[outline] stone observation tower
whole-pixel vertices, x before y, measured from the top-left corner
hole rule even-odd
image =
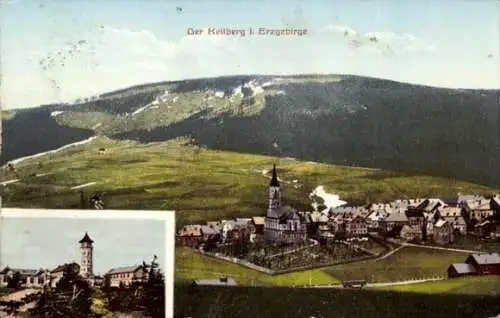
[[[79,241],[82,255],[82,262],[80,268],[80,274],[85,277],[92,277],[93,275],[93,245],[92,245],[94,241],[90,238],[87,232],[86,232],[83,238]]]

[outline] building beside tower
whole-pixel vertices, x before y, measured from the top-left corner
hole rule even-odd
[[[94,274],[93,261],[93,247],[94,242],[86,231],[83,238],[77,242],[80,244],[81,259],[80,264],[72,262],[62,264],[51,270],[47,269],[32,269],[12,268],[8,266],[0,270],[0,288],[5,288],[10,280],[18,273],[20,279],[19,283],[21,287],[40,288],[47,286],[55,288],[64,275],[68,270],[75,273],[79,273],[91,286],[99,286],[104,284],[104,277],[99,276]],[[104,275],[109,281],[111,287],[117,287],[121,285],[127,286],[135,282],[145,282],[148,278],[148,268],[143,264],[131,266],[112,268]]]
[[[267,215],[264,225],[264,237],[269,241],[278,243],[295,244],[304,242],[307,238],[306,225],[303,219],[297,210],[289,206],[283,206],[281,201],[282,195],[281,189],[277,174],[276,165],[273,165],[272,176],[269,186],[269,199]]]

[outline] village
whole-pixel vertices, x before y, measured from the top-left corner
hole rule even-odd
[[[6,288],[15,290],[20,289],[41,289],[45,287],[54,288],[61,279],[65,271],[69,268],[78,273],[89,282],[91,286],[101,287],[107,281],[110,287],[128,286],[134,282],[143,282],[147,280],[147,275],[142,264],[125,267],[112,268],[103,276],[96,275],[93,270],[93,244],[94,242],[86,232],[82,239],[79,241],[81,253],[81,264],[73,262],[62,264],[53,269],[30,269],[12,268],[7,266],[0,271],[0,288]]]
[[[203,224],[191,224],[183,226],[176,235],[176,245],[195,249],[204,254],[273,274],[362,260],[379,256],[386,252],[372,248],[377,244],[390,247],[396,244],[408,244],[427,247],[473,250],[472,245],[482,244],[500,246],[500,196],[496,194],[488,196],[468,195],[459,194],[453,199],[431,198],[421,198],[400,200],[384,203],[374,203],[363,206],[341,206],[328,208],[321,211],[298,211],[292,207],[280,204],[282,195],[276,167],[274,165],[270,182],[267,215],[229,220],[211,220]],[[447,275],[451,277],[475,274],[500,274],[500,255],[495,251],[488,253],[473,253],[461,264],[450,264]],[[228,284],[226,277],[225,279],[221,284]],[[480,269],[484,265],[489,269]]]

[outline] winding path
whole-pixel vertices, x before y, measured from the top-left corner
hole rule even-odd
[[[387,286],[402,285],[407,285],[426,282],[444,280],[448,278],[442,277],[439,277],[435,278],[423,279],[415,280],[397,281],[393,282],[371,283],[367,283],[364,288],[370,288]],[[343,285],[339,284],[335,284],[337,285],[323,285],[303,286],[298,288],[335,288],[344,289]]]
[[[0,300],[5,301],[20,301],[25,297],[27,296],[38,292],[38,290],[30,288],[29,288],[14,292],[10,294],[0,297]],[[19,312],[24,312],[32,308],[33,308],[37,301],[33,301],[33,302],[26,304],[25,304],[19,308]],[[0,317],[14,317],[16,316],[9,315],[5,312],[1,306],[0,307]]]
[[[471,253],[487,254],[487,252],[474,250],[467,250],[461,249],[447,248],[435,246],[422,245],[409,243],[402,243],[402,246],[400,247],[406,246],[410,246],[415,247],[432,249],[441,250],[459,252],[472,254]]]
[[[376,258],[377,259],[373,259],[376,261],[384,259],[388,257],[397,252],[403,248],[404,248],[404,245],[402,245],[398,247],[389,251],[389,252],[381,256]]]

